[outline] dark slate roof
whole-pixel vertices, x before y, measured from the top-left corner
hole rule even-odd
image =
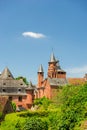
[[[38,74],[39,73],[43,72],[42,73],[44,72],[42,64],[41,64],[38,70]]]
[[[24,87],[26,87],[26,85],[23,81],[22,79],[18,80],[12,79],[13,80],[5,79],[0,79],[0,87],[13,87],[11,88],[15,87],[19,88]]]
[[[28,84],[26,90],[34,90],[36,88],[35,84],[34,86],[30,80],[29,86]]]
[[[48,78],[48,80],[51,86],[62,86],[68,84],[67,79],[61,78]]]
[[[54,53],[52,53],[50,59],[49,63],[50,62],[57,62],[56,57],[55,59]]]
[[[14,78],[9,69],[6,67],[3,71],[0,76],[0,79],[14,79]]]
[[[7,68],[5,68],[0,77],[0,95],[26,95],[26,91],[25,90],[27,86],[22,79],[18,80],[14,79],[14,78],[9,69]]]
[[[26,91],[25,90],[27,86],[23,81],[22,79],[18,80],[12,79],[8,80],[10,79],[0,79],[0,95],[26,95]]]
[[[57,72],[66,72],[62,69],[61,69],[60,65],[58,65],[57,70]]]

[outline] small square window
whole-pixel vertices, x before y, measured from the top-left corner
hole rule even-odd
[[[12,101],[12,96],[9,96],[9,100]]]
[[[22,101],[22,96],[19,96],[18,99],[18,101]]]

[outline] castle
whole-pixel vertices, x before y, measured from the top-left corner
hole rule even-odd
[[[38,82],[37,85],[33,85],[30,81],[30,84],[28,85],[25,84],[23,80],[24,79],[17,80],[15,79],[9,69],[6,67],[3,71],[0,76],[0,98],[5,97],[5,95],[7,99],[7,96],[9,101],[13,101],[16,105],[17,106],[17,110],[30,109],[33,103],[33,100],[37,98],[42,98],[44,96],[50,99],[52,99],[55,95],[59,86],[63,86],[70,83],[72,84],[76,84],[75,83],[78,85],[80,80],[81,83],[85,83],[83,82],[87,81],[87,73],[84,78],[79,78],[81,79],[75,78],[66,78],[66,72],[60,67],[59,62],[55,57],[53,53],[52,53],[50,57],[50,59],[48,63],[48,67],[47,78],[44,79],[44,72],[43,67],[41,64],[40,66],[37,73],[38,78]]]

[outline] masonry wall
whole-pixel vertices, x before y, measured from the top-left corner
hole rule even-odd
[[[26,109],[32,108],[31,107],[33,103],[34,98],[33,91],[27,91],[27,94],[24,96],[12,96],[12,101],[15,102],[17,107],[24,107]],[[22,100],[20,101],[19,102],[19,97],[22,97]]]

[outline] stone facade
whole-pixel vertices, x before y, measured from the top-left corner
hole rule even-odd
[[[9,100],[14,102],[15,104],[16,102],[17,110],[19,110],[31,108],[33,102],[34,96],[34,89],[35,89],[33,85],[31,83],[28,85],[25,84],[22,79],[18,80],[15,79],[8,68],[5,68],[1,75],[0,76],[0,96],[8,96],[8,98]]]
[[[54,96],[59,86],[62,86],[67,84],[68,83],[66,77],[66,72],[63,70],[61,68],[59,64],[59,61],[57,60],[56,59],[53,53],[52,52],[50,59],[50,61],[48,63],[48,70],[47,77],[48,78],[44,79],[44,74],[42,65],[40,65],[38,72],[38,78],[37,91],[38,89],[36,96],[34,97],[38,98],[36,97],[40,98],[44,96],[50,99],[52,99]]]
[[[87,74],[82,78],[66,78],[66,72],[60,67],[59,62],[55,57],[53,53],[52,52],[50,59],[50,61],[48,63],[48,67],[47,78],[44,79],[44,73],[42,65],[40,65],[38,72],[38,82],[36,86],[35,86],[30,82],[29,86],[28,84],[27,86],[22,79],[18,80],[15,79],[12,74],[8,68],[5,68],[3,72],[1,73],[0,78],[0,95],[1,97],[5,96],[9,98],[8,99],[9,101],[13,101],[16,105],[17,107],[17,111],[19,111],[25,109],[30,109],[33,103],[34,99],[39,98],[46,97],[50,99],[51,99],[55,96],[56,96],[58,88],[67,84],[72,84],[77,85],[82,84],[86,82],[87,82]],[[0,101],[1,103],[1,99]]]

